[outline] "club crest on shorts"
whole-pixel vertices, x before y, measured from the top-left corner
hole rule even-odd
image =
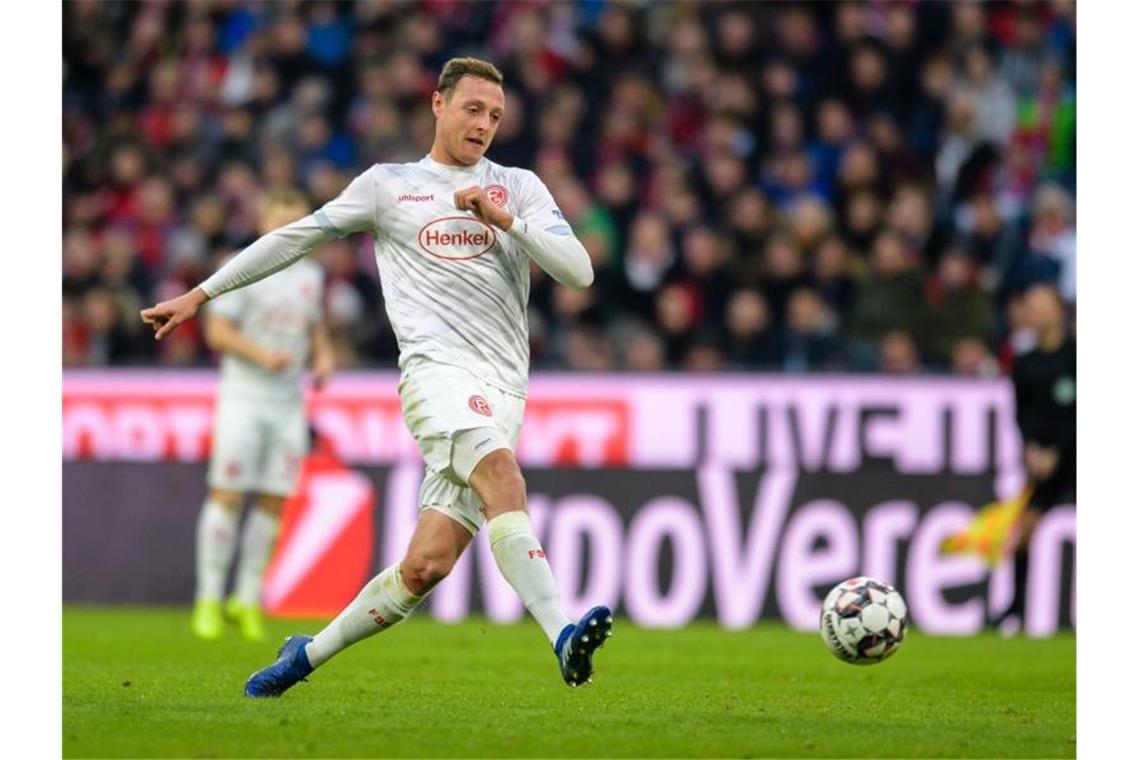
[[[482,396],[476,395],[472,395],[468,400],[469,409],[479,414],[490,417],[492,414],[489,403]]]
[[[508,199],[508,192],[505,187],[499,184],[492,184],[484,188],[491,202],[497,207],[503,207]]]

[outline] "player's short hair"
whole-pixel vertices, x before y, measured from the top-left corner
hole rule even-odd
[[[309,213],[312,209],[309,199],[303,192],[291,187],[277,187],[267,190],[263,195],[261,201],[261,208],[263,212],[271,209],[283,207],[304,209],[304,213]]]
[[[489,81],[501,86],[503,82],[503,76],[500,70],[493,64],[487,61],[470,57],[451,58],[444,66],[438,80],[437,89],[445,98],[450,96],[451,91],[459,80],[464,76],[471,76]]]

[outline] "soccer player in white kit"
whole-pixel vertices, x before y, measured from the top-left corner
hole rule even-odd
[[[223,354],[218,385],[208,479],[209,491],[199,517],[196,534],[196,592],[190,628],[199,637],[211,641],[222,636],[225,616],[235,621],[245,639],[261,642],[265,636],[260,600],[263,574],[274,547],[285,500],[293,493],[307,445],[308,429],[300,384],[307,361],[311,356],[314,387],[321,388],[333,369],[333,353],[322,317],[323,269],[307,258],[271,277],[213,300],[207,314],[205,337],[209,347]],[[277,190],[266,193],[259,210],[259,233],[266,234],[311,212],[307,200],[296,190]],[[226,574],[235,554],[239,554],[234,593],[222,608]],[[247,493],[256,494],[255,506],[247,517],[239,539],[238,526],[244,500]]]
[[[530,171],[500,166],[484,158],[504,111],[502,75],[492,64],[464,57],[446,63],[430,103],[437,121],[432,151],[417,163],[375,165],[354,179],[343,193],[313,214],[258,239],[196,289],[140,312],[159,339],[193,315],[205,301],[285,268],[325,241],[360,231],[372,232],[386,309],[400,346],[400,396],[403,414],[425,460],[426,472],[420,493],[421,514],[403,558],[367,583],[354,600],[316,637],[289,636],[274,663],[249,677],[244,692],[251,697],[278,696],[342,649],[405,618],[450,571],[484,521],[498,567],[552,643],[565,682],[574,687],[591,679],[594,652],[612,632],[612,614],[604,605],[592,608],[575,624],[564,613],[555,580],[527,513],[525,483],[514,455],[525,404],[529,359],[527,307],[531,259],[562,284],[581,289],[593,283],[592,263],[541,181]]]

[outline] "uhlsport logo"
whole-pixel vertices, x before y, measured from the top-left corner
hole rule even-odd
[[[492,184],[484,188],[490,201],[497,207],[503,207],[508,199],[508,192],[506,188],[499,184]]]
[[[457,260],[473,259],[487,253],[497,243],[497,236],[490,226],[472,217],[464,216],[452,216],[433,220],[424,225],[418,233],[418,243],[423,251],[438,258]]]

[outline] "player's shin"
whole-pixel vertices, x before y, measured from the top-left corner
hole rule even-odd
[[[240,556],[236,574],[235,596],[242,605],[259,606],[262,586],[262,578],[272,553],[279,529],[280,516],[258,507],[251,512],[242,531]]]
[[[222,598],[226,577],[237,543],[237,532],[240,514],[238,510],[229,508],[212,499],[207,499],[199,516],[196,537],[196,601],[217,601]]]
[[[340,651],[352,644],[386,629],[408,616],[426,595],[414,595],[401,578],[399,563],[387,568],[365,585],[354,600],[307,645],[305,651],[311,665],[316,668]]]
[[[533,531],[529,516],[525,511],[517,510],[503,513],[491,519],[487,524],[490,545],[500,571],[522,600],[525,607],[540,625],[553,645],[562,629],[571,622],[562,609],[559,591],[542,547]]]

